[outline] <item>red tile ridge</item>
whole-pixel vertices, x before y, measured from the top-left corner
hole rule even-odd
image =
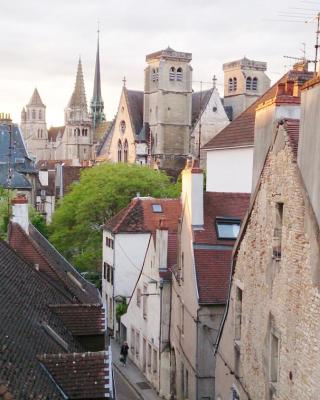
[[[124,220],[130,213],[133,209],[138,203],[139,202],[139,198],[134,198],[131,203],[127,208],[127,210],[119,221],[116,225],[113,230],[116,234],[118,229],[119,228]],[[119,213],[120,213],[124,210],[120,210]]]

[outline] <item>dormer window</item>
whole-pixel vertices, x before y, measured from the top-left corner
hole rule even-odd
[[[216,220],[216,228],[218,239],[220,239],[235,240],[237,237],[239,233],[240,229],[240,223],[241,223],[240,219],[227,217],[217,217]]]
[[[161,204],[153,204],[152,207],[153,212],[156,213],[161,213],[163,212]]]
[[[174,81],[176,76],[176,72],[174,67],[171,67],[169,73],[169,79],[170,81]]]
[[[177,70],[176,76],[176,80],[178,81],[182,81],[183,77],[183,72],[181,67],[180,66]]]

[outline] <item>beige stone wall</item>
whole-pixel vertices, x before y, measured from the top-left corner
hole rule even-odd
[[[229,400],[232,385],[238,389],[241,400],[249,398],[253,400],[269,399],[286,400],[314,400],[319,398],[320,380],[320,335],[319,254],[318,231],[308,201],[305,196],[296,164],[292,162],[292,153],[289,145],[283,146],[287,139],[280,131],[273,149],[269,155],[263,173],[261,183],[248,224],[245,234],[241,242],[235,266],[229,309],[218,351],[216,372],[217,380],[216,399]],[[279,338],[279,371],[276,395],[270,396],[270,331],[276,332]],[[276,202],[284,202],[282,237],[282,254],[280,262],[272,258],[272,250]],[[242,322],[240,348],[240,368],[235,367],[235,295],[237,286],[242,288]]]

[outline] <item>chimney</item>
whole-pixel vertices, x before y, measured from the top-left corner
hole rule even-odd
[[[163,269],[161,270],[167,269],[167,264],[168,242],[168,228],[166,222],[165,224],[163,220],[160,220],[159,226],[156,231],[156,246],[158,255],[159,265],[159,269]]]
[[[12,208],[12,215],[11,219],[13,223],[16,223],[20,225],[28,235],[29,219],[28,213],[29,209],[28,200],[24,194],[18,193],[16,197],[11,200]]]
[[[194,159],[192,163],[190,158],[190,156],[182,173],[182,201],[183,205],[188,207],[191,219],[191,225],[195,228],[202,228],[204,223],[203,210],[203,170],[199,166],[199,161]]]

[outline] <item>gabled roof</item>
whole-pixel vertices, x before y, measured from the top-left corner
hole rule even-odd
[[[27,106],[30,106],[45,107],[45,106],[42,101],[38,91],[37,88],[35,88],[32,96]]]
[[[313,73],[309,72],[292,70],[287,73],[258,99],[242,113],[238,116],[218,134],[206,144],[203,148],[207,150],[214,149],[220,149],[224,148],[254,146],[254,140],[255,114],[258,106],[262,103],[274,98],[276,95],[279,83],[284,83],[291,80],[296,81],[301,85],[306,81],[312,78]]]
[[[62,137],[64,133],[65,127],[66,126],[60,126],[58,127],[50,127],[48,131],[48,140],[54,142],[56,142],[58,137]]]
[[[47,354],[37,357],[53,379],[63,392],[68,399],[101,399],[109,397],[110,389],[110,382],[111,376],[110,365],[108,361],[108,352],[102,350],[101,352],[87,353],[62,354],[58,355]]]
[[[166,227],[168,227],[169,232],[177,232],[178,222],[178,218],[180,217],[181,209],[181,204],[180,199],[157,199],[149,197],[144,198],[140,197],[132,200],[131,203],[112,218],[104,225],[104,229],[112,232],[113,233],[122,233],[126,232],[139,233],[155,233],[156,229],[159,227],[161,222],[165,223]],[[153,205],[158,203],[162,208],[162,212],[153,212]]]
[[[204,110],[205,110],[208,103],[211,97],[213,91],[212,87],[211,89],[205,91],[197,92],[192,93],[192,112],[191,123],[193,126],[196,124]]]
[[[44,237],[33,225],[29,224],[29,236],[17,223],[10,223],[9,230],[9,243],[17,252],[22,257],[33,266],[37,264],[40,271],[51,279],[59,290],[63,293],[66,298],[75,302],[96,304],[101,302],[99,292],[92,284],[85,280],[82,276]]]
[[[124,89],[126,98],[127,98],[128,109],[129,113],[133,126],[135,135],[138,136],[143,126],[143,107],[144,93],[143,91],[139,91],[129,90],[125,88]]]
[[[222,240],[218,238],[216,230],[216,217],[230,217],[242,220],[245,215],[249,205],[250,194],[242,193],[204,192],[204,223],[203,230],[194,230],[193,233],[196,274],[199,297],[199,304],[226,304],[228,293],[228,284],[231,271],[231,263],[232,251],[235,240]]]
[[[108,154],[112,138],[115,126],[115,122],[116,118],[114,118],[110,123],[107,128],[104,135],[103,135],[102,139],[101,139],[96,151],[97,158],[102,156]]]
[[[87,106],[85,90],[83,74],[82,67],[81,59],[79,59],[77,72],[75,85],[74,90],[70,99],[68,106],[70,108],[84,110],[82,111],[87,112]]]

